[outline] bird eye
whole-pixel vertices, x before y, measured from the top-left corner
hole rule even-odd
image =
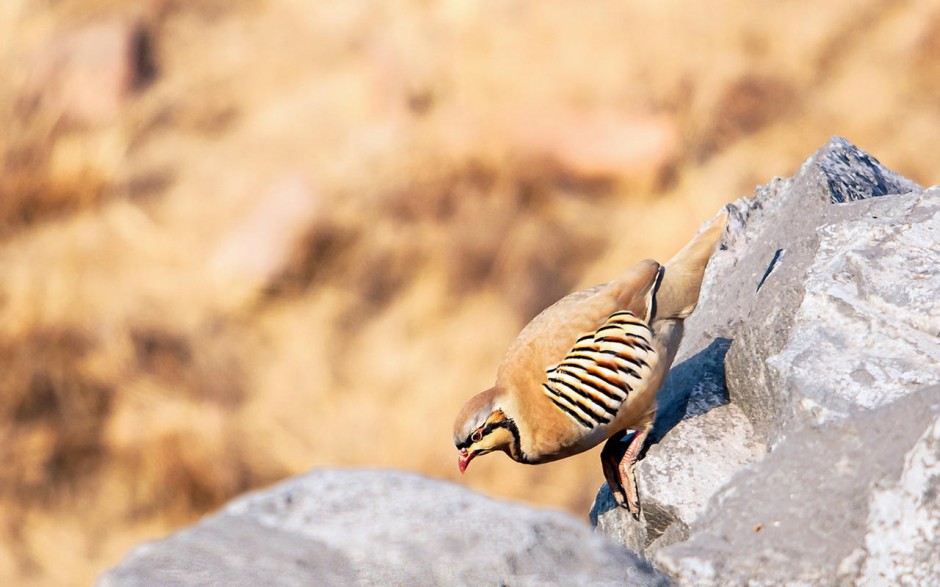
[[[479,442],[482,438],[483,435],[481,430],[477,429],[471,436],[472,443],[473,442]]]

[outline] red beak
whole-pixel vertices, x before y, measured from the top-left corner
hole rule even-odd
[[[470,453],[465,449],[460,449],[458,457],[458,467],[461,473],[464,473],[470,461],[475,457],[477,453]]]

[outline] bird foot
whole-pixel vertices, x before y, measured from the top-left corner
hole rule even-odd
[[[602,466],[609,488],[618,506],[626,508],[637,521],[640,515],[640,507],[635,472],[636,463],[649,433],[649,428],[634,433],[629,442],[624,446],[622,441],[627,431],[620,432],[609,439],[602,450],[601,456]]]

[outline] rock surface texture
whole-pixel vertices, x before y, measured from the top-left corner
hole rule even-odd
[[[319,470],[234,501],[219,513],[162,540],[140,546],[99,579],[98,586],[205,585],[383,585],[615,585],[666,586],[669,580],[631,553],[591,531],[589,526],[565,514],[492,499],[453,484],[402,472],[355,470]]]
[[[708,267],[698,310],[687,322],[686,337],[660,399],[654,444],[638,467],[643,514],[639,522],[615,507],[605,485],[599,493],[591,516],[598,529],[644,555],[684,585],[860,584],[940,585],[940,309],[940,188],[924,189],[888,169],[843,139],[835,138],[803,164],[796,176],[760,187],[754,197],[732,203],[733,230]]]

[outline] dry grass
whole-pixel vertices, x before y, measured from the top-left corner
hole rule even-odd
[[[842,134],[920,183],[935,183],[940,11],[929,1],[821,6],[817,3],[733,2],[718,8],[675,3],[599,2],[590,11],[567,3],[348,2],[344,3],[179,1],[69,0],[48,5],[16,0],[0,6],[0,69],[9,72],[0,100],[0,281],[0,577],[21,584],[82,584],[134,544],[192,520],[237,494],[318,465],[397,466],[456,481],[450,419],[466,397],[490,384],[505,345],[531,316],[569,290],[606,279],[642,257],[668,257],[715,209],[775,175],[786,175],[832,134]],[[585,514],[601,478],[594,454],[529,468],[495,457],[479,460],[461,482],[488,492]]]

